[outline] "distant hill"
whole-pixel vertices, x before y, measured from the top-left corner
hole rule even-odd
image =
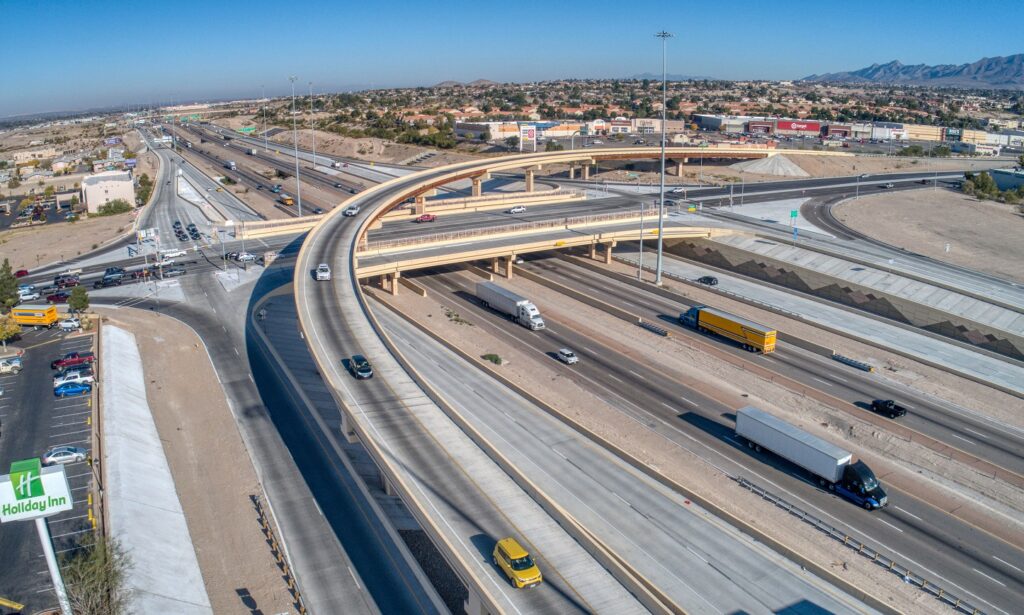
[[[805,76],[802,81],[850,83],[898,84],[975,88],[1024,89],[1024,53],[1001,57],[983,58],[973,63],[957,65],[905,65],[896,60],[883,64],[876,64],[854,71]]]
[[[434,85],[433,87],[438,88],[457,87],[461,86],[476,87],[495,85],[500,85],[496,82],[484,79],[478,79],[471,82],[466,83],[450,80],[441,82]]]

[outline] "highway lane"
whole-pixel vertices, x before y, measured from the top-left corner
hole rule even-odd
[[[1012,471],[1024,474],[1024,435],[1006,430],[1004,426],[982,420],[949,403],[816,355],[808,351],[781,343],[775,353],[763,356],[752,355],[727,341],[710,338],[721,349],[740,358],[769,364],[769,369],[858,406],[864,409],[873,399],[890,398],[913,409],[899,421],[911,428]],[[660,295],[622,284],[612,278],[559,259],[550,258],[528,260],[528,268],[557,282],[562,283],[655,322],[672,322],[682,312],[697,304],[693,302],[674,301]],[[706,336],[688,328],[671,326],[673,333],[697,340],[709,340]]]
[[[392,387],[386,375],[396,376],[401,367],[389,365],[387,350],[370,352],[365,348],[354,347],[356,328],[365,329],[367,323],[347,320],[343,302],[356,300],[357,282],[351,278],[351,264],[341,256],[349,253],[355,232],[339,233],[346,221],[342,216],[329,217],[319,236],[326,239],[307,245],[298,265],[298,294],[307,298],[300,304],[304,322],[317,324],[304,330],[313,352],[334,368],[326,376],[346,404],[374,429],[374,439],[391,460],[404,469],[405,476],[420,504],[429,506],[448,543],[473,552],[468,562],[473,574],[484,580],[488,593],[516,612],[579,612],[593,610],[581,592],[593,596],[597,592],[606,599],[625,591],[576,544],[572,556],[552,546],[539,545],[534,554],[542,563],[547,581],[532,592],[509,591],[490,563],[489,552],[494,540],[504,536],[527,537],[538,529],[521,527],[505,508],[525,496],[520,493],[500,507],[487,492],[500,486],[478,484],[473,475],[487,468],[467,468],[460,464],[470,462],[463,452],[448,450],[436,445],[435,436],[426,428],[424,412],[431,412],[423,399],[411,407]],[[341,358],[360,352],[367,354],[375,366],[376,378],[356,382],[338,365]],[[309,271],[319,262],[332,263],[337,281],[329,284],[309,281]],[[569,581],[561,569],[571,561],[573,570],[591,569],[587,578]],[[632,599],[621,596],[614,598],[620,609],[634,611]],[[406,188],[400,183],[377,197],[397,196]],[[586,589],[576,585],[583,580]]]
[[[702,386],[690,376],[671,373],[624,356],[600,341],[575,333],[571,325],[545,316],[549,327],[536,335],[519,333],[519,327],[474,302],[472,280],[463,273],[444,273],[431,276],[418,275],[414,278],[476,325],[495,331],[497,336],[544,360],[551,360],[548,355],[559,347],[571,347],[582,359],[568,374],[624,413],[678,445],[737,475],[745,476],[861,540],[877,547],[900,561],[925,571],[925,575],[944,587],[1001,612],[1012,613],[1024,584],[1024,571],[1014,566],[1024,558],[1019,546],[1010,545],[938,509],[888,486],[891,505],[882,511],[866,512],[814,485],[796,469],[776,458],[753,454],[734,437],[733,411],[749,401],[738,398],[730,405],[701,393]],[[513,335],[501,335],[511,327]]]
[[[489,375],[439,344],[388,309],[375,310],[382,323],[427,378],[454,405],[527,476],[551,496],[556,494],[562,507],[651,582],[689,613],[776,613],[798,603],[834,613],[865,612],[866,607],[841,594],[838,590],[798,569],[795,564],[744,537],[709,513],[624,463],[513,391],[494,384]]]

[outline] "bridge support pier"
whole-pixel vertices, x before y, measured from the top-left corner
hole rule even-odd
[[[534,185],[535,173],[534,169],[530,168],[525,171],[526,192],[534,192]]]
[[[390,276],[390,291],[393,296],[397,296],[399,291],[399,284],[400,272],[396,272]]]
[[[612,242],[605,245],[604,263],[607,265],[610,265],[612,261],[613,248],[616,242]]]
[[[515,255],[513,254],[506,258],[506,268],[505,275],[506,279],[511,279],[513,276],[513,264],[515,259]]]
[[[342,412],[341,415],[342,419],[341,424],[341,430],[348,443],[353,444],[358,442],[358,438],[355,433],[350,424],[348,416],[346,412]]]
[[[467,615],[491,615],[488,610],[484,607],[483,603],[479,597],[470,589],[464,605],[464,609]]]
[[[571,179],[575,179],[575,176],[576,168],[575,164],[570,164],[569,167],[568,174],[568,178]]]
[[[497,257],[493,257],[492,260],[491,268],[493,273],[499,273],[500,271],[500,259]]]
[[[585,163],[582,167],[582,179],[585,180],[589,180],[590,176],[590,165]]]
[[[480,177],[475,177],[471,179],[472,183],[472,190],[471,195],[474,197],[480,197],[482,194],[482,181]]]
[[[591,243],[589,247],[589,257],[592,261],[597,259],[596,253],[597,255],[597,244],[595,243]]]
[[[382,487],[386,496],[396,497],[399,495],[397,491],[392,484],[383,474],[379,474],[381,481]]]
[[[683,177],[683,165],[688,162],[688,158],[685,158],[681,161],[676,161],[676,177]]]

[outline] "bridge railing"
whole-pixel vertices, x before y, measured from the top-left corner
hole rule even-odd
[[[588,225],[604,222],[612,222],[639,218],[642,211],[638,209],[614,213],[569,217],[537,222],[529,222],[488,227],[484,228],[424,235],[406,238],[368,242],[361,245],[357,252],[361,253],[395,249],[434,243],[443,243],[492,235],[511,234]],[[649,214],[653,217],[655,213],[652,208]]]

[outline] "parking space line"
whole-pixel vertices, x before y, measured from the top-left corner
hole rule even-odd
[[[71,517],[64,518],[50,517],[47,522],[52,525],[52,524],[62,522],[72,521],[84,519],[88,518],[88,514]]]
[[[54,445],[54,448],[62,446],[70,446],[80,444],[85,444],[89,443],[89,439],[82,439],[84,440],[79,440],[61,444]]]
[[[79,534],[92,531],[91,527],[85,529],[79,530],[62,534],[54,535],[51,538],[55,539]]]
[[[79,491],[81,490],[90,488],[90,483],[79,487],[75,487],[71,488],[71,491]]]
[[[54,418],[63,418],[71,416],[78,416],[86,414],[91,414],[91,410],[85,410],[85,411],[73,413],[69,413],[61,415],[54,415]]]
[[[63,433],[57,434],[50,435],[50,439],[59,438],[76,435],[83,433],[87,433],[91,432],[91,429],[83,429],[85,430],[80,430],[72,432]]]

